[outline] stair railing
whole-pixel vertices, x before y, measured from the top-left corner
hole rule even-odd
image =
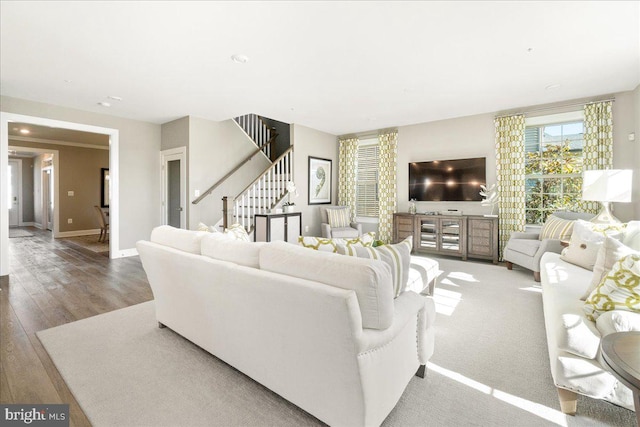
[[[271,147],[267,144],[274,138],[272,135],[275,131],[267,125],[260,116],[253,114],[248,114],[234,118],[235,121],[256,144],[260,149],[266,145],[267,145],[265,152],[266,156],[271,160]]]
[[[223,227],[228,228],[229,209],[229,203],[233,205],[232,213],[235,219],[235,223],[240,223],[249,233],[253,227],[252,223],[254,215],[264,213],[269,209],[274,208],[284,197],[287,193],[287,182],[292,179],[293,167],[293,146],[291,146],[251,183],[247,187],[231,200],[223,197]]]

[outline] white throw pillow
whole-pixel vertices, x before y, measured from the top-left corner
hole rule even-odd
[[[188,230],[176,228],[168,225],[163,225],[153,229],[150,237],[150,241],[158,244],[191,253],[199,255],[201,248],[201,239],[209,233],[204,232]]]
[[[218,232],[218,231],[215,226],[209,226],[203,223],[204,222],[199,222],[197,229],[197,231],[202,231],[214,233],[214,232]]]
[[[560,258],[565,261],[582,267],[589,270],[593,270],[596,260],[599,248],[603,243],[607,236],[621,240],[625,226],[624,224],[605,224],[593,223],[578,219],[575,222],[569,246],[563,250]]]
[[[622,241],[625,245],[633,249],[633,250],[640,251],[640,221],[629,221],[625,230],[624,235]]]
[[[413,245],[413,236],[408,236],[406,239],[399,243],[391,245],[384,245],[376,247],[368,247],[348,246],[338,245],[338,253],[345,255],[380,260],[384,262],[390,267],[392,275],[394,290],[394,299],[406,290],[408,279],[411,257],[411,252]]]
[[[606,275],[602,282],[594,289],[585,302],[583,309],[588,319],[594,321],[604,312],[615,310],[621,310],[640,313],[640,255],[633,255],[628,255],[616,262],[610,273]]]
[[[640,254],[640,251],[635,251],[614,238],[607,237],[603,243],[599,248],[593,270],[592,280],[586,292],[581,298],[582,301],[586,300],[593,290],[601,283],[603,279],[611,270],[616,262],[625,256],[631,254]]]
[[[596,326],[603,337],[611,333],[617,332],[636,331],[640,331],[640,313],[635,313],[627,311],[618,310],[614,310],[601,314],[596,321]]]
[[[224,233],[237,240],[241,240],[247,242],[252,242],[245,228],[240,224],[237,223],[230,226]]]

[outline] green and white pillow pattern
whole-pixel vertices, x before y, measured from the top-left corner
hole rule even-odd
[[[340,208],[333,208],[327,209],[328,222],[331,228],[345,228],[350,226],[350,209],[347,207],[342,207]]]
[[[593,270],[596,261],[599,248],[603,243],[607,236],[621,240],[627,224],[607,224],[593,223],[578,219],[575,222],[569,246],[563,250],[560,258],[565,261],[582,267],[589,270]]]
[[[545,222],[542,228],[539,236],[539,240],[550,239],[568,240],[571,237],[574,225],[574,220],[568,220],[560,218],[554,215],[550,215]]]
[[[230,237],[234,238],[234,239],[248,242],[252,242],[245,228],[240,224],[237,223],[230,226],[224,233]]]
[[[364,234],[358,238],[351,239],[335,238],[326,238],[306,236],[300,236],[298,239],[298,244],[304,247],[316,250],[337,253],[339,245],[346,246],[353,246],[368,247],[372,246],[375,240],[375,232],[371,232]]]
[[[611,237],[607,237],[603,243],[599,248],[593,270],[592,280],[586,292],[581,298],[583,301],[587,299],[591,293],[602,281],[606,275],[610,272],[617,261],[626,256],[632,254],[640,255],[640,252],[630,248],[621,242]]]
[[[620,310],[640,313],[640,255],[627,255],[618,261],[610,272],[604,278],[588,297],[583,308],[587,318],[594,321],[604,312],[615,310]]]
[[[406,290],[408,280],[411,257],[411,252],[413,245],[413,237],[409,236],[400,243],[373,247],[343,246],[338,246],[338,253],[345,255],[384,261],[391,269],[394,292],[394,299]]]

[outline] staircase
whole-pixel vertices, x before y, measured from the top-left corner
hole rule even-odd
[[[275,130],[269,127],[260,116],[253,114],[247,114],[233,119],[256,144],[257,149],[237,165],[228,173],[191,203],[197,204],[258,153],[262,152],[272,163],[249,185],[233,198],[223,197],[223,215],[222,224],[225,229],[232,223],[239,223],[250,233],[253,229],[253,219],[255,215],[265,213],[272,209],[283,200],[287,193],[287,183],[293,178],[293,147],[291,146],[274,160],[276,153],[274,141],[278,135]]]

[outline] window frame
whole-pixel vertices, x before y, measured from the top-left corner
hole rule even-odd
[[[363,147],[377,146],[376,157],[376,164],[379,163],[379,142],[377,136],[359,140],[358,145],[356,179],[357,181],[359,180],[360,166],[360,149]],[[356,210],[355,215],[357,222],[378,222],[379,214],[379,205],[376,209],[375,215],[371,214],[361,214],[360,212],[361,202],[358,189],[358,183],[356,182]],[[376,173],[375,192],[375,201],[379,204],[379,177],[378,173]]]

